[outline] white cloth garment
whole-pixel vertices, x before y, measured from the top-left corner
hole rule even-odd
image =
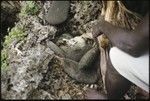
[[[112,47],[109,54],[111,62],[112,62],[112,64],[117,71],[123,76],[130,81],[139,87],[148,92],[149,92],[149,52],[148,52],[141,56],[136,58],[137,57],[132,57],[132,56],[124,52],[116,47]]]

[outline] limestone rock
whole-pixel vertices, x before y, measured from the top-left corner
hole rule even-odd
[[[44,90],[40,89],[38,89],[40,90],[36,89],[34,90],[30,93],[29,94],[28,99],[32,100],[30,99],[39,100],[39,99],[43,100],[47,99],[52,100],[53,99],[51,94]]]
[[[45,14],[45,19],[50,23],[48,24],[53,24],[53,25],[62,23],[63,22],[67,19],[68,15],[69,8],[70,6],[70,2],[68,1],[52,1],[50,6],[48,10],[48,14],[46,16]]]
[[[71,39],[67,40],[69,39],[62,39],[67,43],[65,45],[61,45],[60,48],[66,53],[66,57],[72,60],[79,62],[82,57],[88,50],[92,48],[92,44],[88,44],[86,39],[82,38],[82,36],[79,36],[75,37]]]
[[[8,95],[4,97],[7,99],[27,99],[27,97],[28,93],[32,91],[34,89],[36,89],[43,78],[43,76],[42,74],[47,72],[48,67],[48,63],[50,62],[54,55],[54,53],[51,49],[41,45],[39,45],[32,48],[31,48],[24,53],[23,54],[27,56],[23,57],[25,56],[21,56],[17,58],[17,56],[15,57],[9,57],[11,58],[10,63],[11,70],[10,71],[10,80],[8,84],[7,83],[8,87],[10,84],[11,86],[7,94]]]

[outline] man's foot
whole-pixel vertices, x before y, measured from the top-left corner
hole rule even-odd
[[[93,89],[89,89],[86,91],[85,98],[86,99],[108,99],[106,95],[105,94],[101,94],[97,91]]]
[[[137,88],[136,99],[149,99],[149,93],[145,91],[138,87]]]

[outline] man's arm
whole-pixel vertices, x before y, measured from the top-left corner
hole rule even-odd
[[[127,53],[128,53],[133,56],[137,57],[143,54],[149,47],[149,14],[147,14],[143,19],[140,24],[136,27],[136,29],[132,31],[114,26],[111,24],[105,21],[101,21],[97,24],[94,26],[93,31],[93,33],[92,31],[94,37],[97,37],[99,34],[104,33],[112,43],[115,46],[119,48]]]

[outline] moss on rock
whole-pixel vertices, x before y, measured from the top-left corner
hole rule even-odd
[[[2,63],[1,67],[2,65],[1,70],[7,70],[9,65],[8,58],[8,48],[13,41],[16,40],[24,40],[24,39],[26,35],[23,29],[23,28],[15,26],[16,27],[13,27],[9,33],[5,38],[5,40],[3,46],[3,50],[1,52],[1,65]]]
[[[34,15],[38,13],[36,12],[38,12],[40,8],[36,3],[35,1],[25,1],[27,2],[23,3],[23,5],[21,9],[21,11],[19,15],[20,16]]]
[[[4,71],[8,69],[8,65],[9,65],[7,58],[8,60],[8,53],[6,49],[3,49],[1,52],[1,70]]]
[[[13,27],[9,33],[9,35],[5,37],[5,41],[4,44],[5,46],[9,46],[10,42],[11,44],[14,39],[23,40],[26,35],[27,34],[25,34],[23,29],[19,27]]]

